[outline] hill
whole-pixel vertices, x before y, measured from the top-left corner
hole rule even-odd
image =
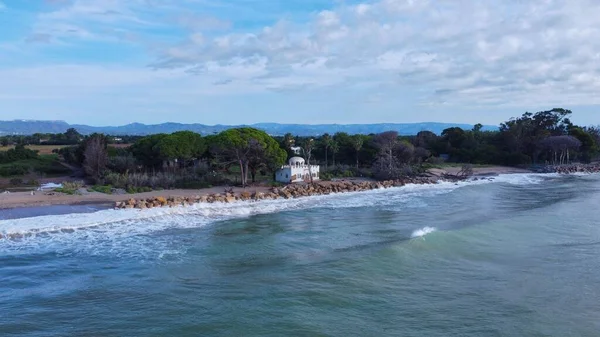
[[[13,134],[29,135],[36,133],[63,133],[69,128],[76,128],[81,134],[102,133],[112,135],[144,135],[160,133],[170,133],[185,130],[193,131],[204,135],[217,133],[230,128],[242,126],[250,126],[263,130],[272,135],[283,135],[287,133],[300,136],[315,136],[327,133],[345,132],[351,134],[368,134],[394,130],[403,135],[414,135],[421,131],[427,130],[439,134],[445,129],[451,127],[459,127],[465,129],[471,129],[473,125],[465,124],[428,122],[420,123],[391,123],[369,124],[294,124],[260,123],[249,125],[215,125],[168,123],[149,125],[138,123],[134,123],[121,126],[96,126],[69,124],[64,121],[14,120],[12,121],[0,121],[0,135]],[[484,126],[483,130],[497,130],[497,126]]]

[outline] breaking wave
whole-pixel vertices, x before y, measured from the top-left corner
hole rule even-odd
[[[412,232],[411,237],[412,238],[424,237],[424,236],[433,232],[437,231],[438,230],[434,227],[423,227],[423,228],[416,230]]]
[[[220,221],[257,215],[313,208],[321,208],[388,207],[396,209],[406,207],[427,207],[428,198],[435,195],[449,193],[461,187],[490,183],[504,183],[516,185],[539,184],[550,175],[528,174],[511,174],[455,183],[445,182],[429,185],[408,185],[401,187],[368,191],[364,192],[318,196],[286,200],[272,200],[256,202],[239,202],[228,204],[199,204],[169,208],[158,208],[143,210],[104,210],[92,213],[75,213],[63,215],[49,215],[27,218],[0,220],[0,253],[16,253],[36,247],[44,247],[48,250],[62,251],[74,248],[66,243],[88,242],[95,252],[107,248],[113,250],[123,246],[134,244],[138,247],[143,246],[143,242],[156,241],[149,234],[172,229],[199,228]],[[425,227],[414,232],[412,237],[419,237],[431,233],[435,228]],[[139,251],[147,251],[148,247],[141,247]]]

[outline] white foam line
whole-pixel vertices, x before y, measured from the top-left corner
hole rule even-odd
[[[47,234],[58,232],[83,230],[93,228],[101,229],[109,224],[112,230],[131,231],[135,233],[141,233],[175,227],[201,226],[211,222],[260,214],[264,214],[309,207],[333,207],[337,208],[369,206],[392,202],[398,202],[397,196],[408,197],[414,196],[423,191],[432,191],[438,193],[447,193],[459,187],[497,182],[520,185],[540,183],[546,175],[538,174],[508,174],[485,178],[475,181],[449,182],[443,181],[436,184],[408,184],[404,186],[353,193],[335,194],[290,199],[266,200],[255,202],[215,203],[211,204],[205,203],[169,208],[157,208],[141,210],[134,209],[122,210],[105,210],[92,213],[77,213],[62,215],[48,215],[28,218],[0,220],[0,232],[3,236]],[[383,202],[378,198],[371,198],[381,194],[392,194]],[[182,221],[180,217],[186,215],[193,216],[194,222]]]
[[[427,226],[420,229],[413,231],[412,235],[411,233],[411,238],[416,238],[423,237],[427,235],[436,231],[438,230],[434,227],[431,227]]]

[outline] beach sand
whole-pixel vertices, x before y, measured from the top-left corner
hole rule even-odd
[[[56,205],[81,205],[92,204],[97,205],[114,206],[115,202],[127,200],[131,198],[138,200],[142,199],[158,197],[189,197],[206,195],[225,192],[225,186],[202,189],[182,189],[155,191],[143,193],[119,195],[111,195],[95,192],[89,192],[82,195],[69,195],[58,193],[49,195],[44,192],[36,191],[34,196],[29,192],[14,192],[6,194],[0,194],[0,209],[27,207],[34,207]],[[520,173],[528,173],[532,171],[515,168],[499,166],[491,166],[487,167],[474,167],[473,170],[474,175],[479,176]],[[443,169],[432,169],[428,172],[433,176],[441,177],[444,173],[454,174],[458,173],[462,167],[448,167]],[[233,188],[233,193],[238,193],[244,191],[255,192],[268,192],[270,188],[265,186],[257,186],[259,187]]]

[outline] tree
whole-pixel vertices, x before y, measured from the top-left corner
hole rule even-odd
[[[583,128],[579,127],[572,127],[569,131],[569,135],[570,135],[576,138],[581,142],[580,153],[580,157],[583,162],[589,163],[594,155],[598,150],[598,145],[594,136]]]
[[[283,165],[287,156],[286,152],[279,145],[275,140],[263,131],[248,127],[225,130],[215,137],[215,143],[212,150],[223,164],[232,163],[238,163],[240,170],[240,174],[242,186],[245,187],[247,183],[249,168],[251,162],[255,163],[262,160],[267,166],[272,167]]]
[[[162,165],[163,161],[162,157],[160,153],[160,147],[157,145],[165,138],[169,136],[166,134],[154,134],[140,139],[134,143],[131,147],[131,151],[136,159],[146,167],[154,169],[160,169]]]
[[[306,163],[309,170],[310,180],[311,184],[313,181],[311,161],[313,148],[314,148],[314,140],[313,138],[309,138],[304,141],[301,145],[302,150],[305,157]]]
[[[358,171],[359,167],[359,155],[365,141],[365,137],[362,135],[353,135],[351,138],[352,145],[355,151],[356,155],[356,168]]]
[[[83,164],[86,174],[96,181],[100,179],[105,170],[108,161],[107,152],[107,143],[104,135],[94,134],[86,141],[84,153],[84,162]]]
[[[328,170],[328,151],[331,146],[333,142],[333,140],[329,134],[327,133],[325,133],[321,138],[322,147],[324,148],[325,154],[325,170]]]
[[[430,131],[419,131],[415,137],[414,141],[414,145],[417,147],[427,148],[430,147],[437,141],[438,137],[436,134]]]
[[[1,141],[1,145],[4,147],[8,146],[9,144],[9,139],[6,137],[2,137]]]
[[[332,155],[332,163],[334,167],[335,165],[335,155],[339,152],[340,148],[339,143],[335,140],[331,142],[331,146],[330,147]]]
[[[160,139],[155,146],[160,158],[167,161],[175,160],[182,169],[191,160],[196,159],[203,155],[207,148],[206,144],[199,134],[189,131],[179,131],[181,132],[176,132]]]
[[[393,169],[394,163],[395,162],[393,153],[398,143],[398,133],[395,131],[388,131],[375,135],[374,142],[379,150],[380,156],[384,156],[386,158],[385,163],[387,163],[389,172]]]
[[[560,108],[555,109],[533,113],[527,112],[518,118],[514,118],[500,125],[500,132],[503,137],[503,141],[506,146],[508,151],[528,156],[536,163],[537,157],[540,154],[538,145],[544,139],[550,136],[557,136],[566,135],[569,129],[574,126],[567,117],[573,112]]]
[[[68,144],[76,144],[80,142],[80,140],[84,137],[74,128],[69,128],[64,134],[66,140]]]
[[[542,149],[551,152],[552,164],[555,165],[559,165],[568,164],[570,161],[570,151],[576,150],[580,148],[581,142],[576,138],[572,136],[551,136],[542,140],[539,144]]]

